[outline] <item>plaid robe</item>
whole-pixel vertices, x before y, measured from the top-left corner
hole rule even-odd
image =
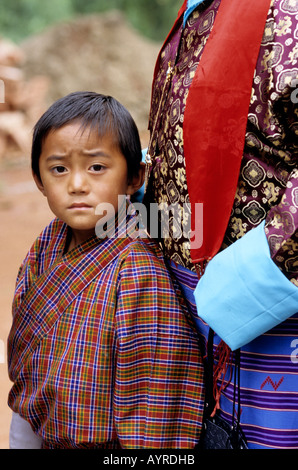
[[[8,341],[9,375],[14,384],[9,394],[9,406],[30,423],[33,429],[43,440],[43,448],[192,448],[198,443],[203,407],[203,371],[197,336],[179,293],[175,291],[160,252],[152,240],[119,236],[102,240],[95,236],[64,255],[68,226],[55,218],[36,240],[19,270],[13,305],[13,322]]]

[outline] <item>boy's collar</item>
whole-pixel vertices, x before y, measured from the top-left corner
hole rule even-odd
[[[128,237],[133,238],[143,238],[148,236],[142,221],[141,214],[136,213],[136,209],[129,199],[122,195],[118,198],[119,203],[118,212],[113,217],[106,221],[103,226],[98,225],[95,230],[97,238],[101,239],[112,238],[124,238]]]

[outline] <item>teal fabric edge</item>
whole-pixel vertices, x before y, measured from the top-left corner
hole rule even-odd
[[[142,151],[142,162],[145,162],[146,160],[146,155],[148,150],[148,146],[147,148],[143,148]]]
[[[262,222],[259,226],[249,231],[245,236],[238,240],[229,247],[216,255],[208,264],[205,273],[197,285],[194,294],[198,314],[229,346],[233,350],[243,346],[288,318],[298,312],[298,288],[286,278],[270,257],[269,247],[264,228],[265,222]]]
[[[186,22],[191,13],[195,10],[200,3],[203,3],[204,0],[188,0],[187,4],[187,8],[184,14],[183,25],[184,28],[186,23]]]

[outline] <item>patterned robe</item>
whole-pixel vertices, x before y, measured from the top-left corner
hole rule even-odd
[[[198,442],[203,409],[202,366],[197,335],[180,296],[180,302],[156,244],[147,238],[135,238],[129,236],[131,228],[135,227],[136,216],[127,216],[128,224],[112,238],[92,238],[65,254],[64,250],[68,228],[56,218],[39,236],[29,252],[19,271],[13,305],[13,322],[8,342],[9,372],[13,385],[9,395],[9,406],[30,423],[33,429],[43,440],[43,448],[192,448]]]
[[[221,249],[227,248],[263,221],[272,259],[290,281],[298,286],[297,240],[298,213],[298,197],[297,145],[298,123],[297,96],[298,71],[297,26],[298,0],[274,0],[269,10],[253,79],[244,148],[237,189],[231,214]],[[187,166],[184,153],[184,116],[189,90],[206,43],[213,27],[221,0],[209,0],[192,11],[183,28],[183,15],[179,17],[164,44],[157,61],[152,92],[152,102],[149,127],[153,134],[149,153],[155,156],[145,198],[146,203],[157,202],[161,205],[178,204],[184,212],[185,222],[191,216],[186,210],[189,199]],[[298,384],[297,355],[298,313],[241,349],[241,422],[251,448],[298,448]],[[168,236],[161,235],[160,242],[166,258],[171,261],[173,269],[189,303],[190,310],[197,316],[193,292],[199,280],[190,255],[190,243],[187,237],[176,240],[174,231]],[[229,420],[231,416],[233,393],[232,382],[222,393],[220,405],[222,414]],[[163,93],[169,61],[176,63],[173,77]],[[224,129],[218,139],[218,145],[237,131],[237,121],[233,129]],[[208,327],[202,320],[199,325],[203,347],[205,352]],[[224,105],[224,98],[218,90],[219,102]],[[198,126],[205,126],[205,122],[198,122]],[[216,336],[216,345],[221,340]]]
[[[252,85],[251,100],[248,116],[245,143],[237,191],[232,212],[222,248],[227,247],[265,219],[267,235],[273,259],[287,277],[298,285],[297,250],[298,201],[297,182],[298,177],[297,164],[298,153],[297,138],[298,128],[297,105],[295,101],[295,88],[290,86],[298,77],[298,47],[292,36],[298,38],[298,29],[296,17],[298,8],[297,1],[283,0],[272,2],[272,7],[269,12]],[[210,33],[214,24],[220,1],[214,0],[204,10],[200,7],[193,12],[186,23],[186,27],[182,29],[182,18],[178,21],[163,47],[158,60],[153,88],[149,130],[155,129],[149,154],[157,153],[147,194],[145,200],[169,205],[178,204],[184,212],[189,199],[184,155],[183,124],[188,91]],[[174,238],[161,235],[161,241],[165,255],[176,263],[194,271],[195,269],[191,261],[189,240],[180,238],[178,244]],[[168,92],[162,93],[169,60],[177,65]],[[228,139],[229,135],[224,132],[218,139]],[[185,223],[191,215],[186,213],[184,217]],[[234,132],[237,132],[237,123],[234,123]],[[219,101],[224,100],[219,91]],[[157,113],[159,118],[154,126]]]

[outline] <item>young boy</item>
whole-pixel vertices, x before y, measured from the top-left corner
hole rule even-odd
[[[203,371],[197,336],[176,286],[172,283],[159,250],[151,239],[134,237],[137,216],[119,202],[119,196],[130,196],[141,187],[143,180],[139,134],[132,118],[125,108],[113,98],[89,92],[71,93],[54,103],[36,124],[33,137],[32,156],[33,177],[56,217],[36,240],[19,270],[13,305],[13,322],[8,341],[9,376],[13,383],[8,402],[17,420],[28,423],[45,448],[193,448],[199,440],[203,403],[202,389]],[[114,208],[117,220],[126,216],[125,224],[115,223],[115,230],[102,237],[96,236],[97,231],[104,233],[105,214],[95,209],[99,204]]]

